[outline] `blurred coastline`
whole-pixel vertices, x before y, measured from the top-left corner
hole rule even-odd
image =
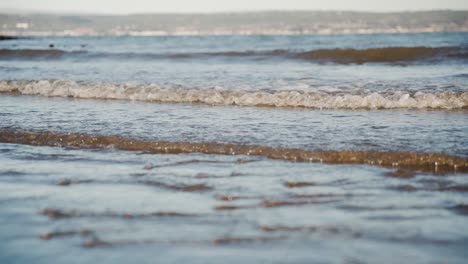
[[[409,12],[381,13],[342,11],[274,11],[252,12],[191,14],[143,14],[121,15],[59,14],[2,12],[0,9],[0,35],[9,36],[153,36],[228,35],[295,35],[318,34],[357,34],[390,33],[454,32],[468,32],[468,11],[452,11],[448,10]]]

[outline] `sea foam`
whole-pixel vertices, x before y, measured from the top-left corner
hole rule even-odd
[[[298,107],[320,109],[391,109],[404,108],[427,109],[468,109],[468,92],[435,92],[431,93],[402,91],[377,93],[332,93],[308,91],[290,90],[273,91],[269,90],[233,90],[214,88],[192,88],[176,86],[138,85],[103,83],[91,83],[66,80],[39,80],[37,81],[0,81],[0,92],[17,93],[23,95],[35,95],[53,97],[66,97],[88,99],[111,99],[179,103],[198,103],[210,105],[264,106],[273,107]]]

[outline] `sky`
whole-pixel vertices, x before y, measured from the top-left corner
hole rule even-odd
[[[0,0],[0,9],[10,11],[36,11],[47,12],[88,13],[124,14],[133,13],[162,13],[169,12],[186,13],[240,11],[281,10],[346,10],[383,12],[390,11],[404,11],[427,10],[441,9],[464,10],[468,10],[468,0]]]

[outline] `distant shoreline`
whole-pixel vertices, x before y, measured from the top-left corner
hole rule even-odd
[[[345,11],[276,11],[254,12],[237,12],[194,14],[144,14],[122,15],[84,15],[47,14],[43,13],[5,14],[0,13],[0,35],[9,36],[179,36],[234,35],[304,35],[317,34],[321,35],[344,34],[401,33],[448,32],[468,32],[468,11],[458,11],[441,10],[437,11],[424,11],[380,13]]]
[[[315,35],[319,36],[336,35],[361,35],[384,34],[421,34],[444,33],[468,33],[467,29],[462,31],[415,31],[395,32],[391,31],[353,32],[344,32],[322,33],[298,33],[294,32],[288,33],[255,33],[249,34],[227,33],[223,34],[211,33],[198,33],[194,34],[178,33],[156,34],[148,34],[144,32],[134,32],[127,34],[111,35],[113,34],[56,34],[58,33],[48,34],[50,32],[35,32],[25,33],[18,35],[4,35],[0,36],[0,41],[4,41],[42,37],[92,37],[159,37],[212,37],[235,36],[265,36],[269,37],[280,36],[308,36]]]
[[[292,9],[286,10],[276,9],[254,10],[244,10],[222,11],[196,12],[141,12],[119,13],[91,12],[79,12],[63,10],[64,11],[48,11],[34,10],[12,9],[0,9],[0,14],[19,15],[48,15],[71,16],[115,16],[113,17],[122,16],[140,16],[153,15],[157,16],[164,15],[186,16],[201,15],[205,16],[216,15],[256,14],[273,13],[335,13],[340,14],[344,13],[367,14],[389,14],[420,13],[452,12],[468,12],[468,9],[438,9],[416,10],[384,11],[375,11],[343,10],[334,10],[330,9],[318,10],[314,9],[302,10],[298,9],[296,10]]]

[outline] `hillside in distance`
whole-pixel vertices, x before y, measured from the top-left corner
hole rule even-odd
[[[304,34],[380,33],[444,32],[468,31],[468,11],[457,11],[442,10],[434,11],[387,13],[354,12],[350,11],[276,11],[196,14],[142,14],[120,15],[98,15],[27,13],[0,13],[0,34],[14,36],[48,36],[121,35],[151,36],[160,35],[259,35]]]

